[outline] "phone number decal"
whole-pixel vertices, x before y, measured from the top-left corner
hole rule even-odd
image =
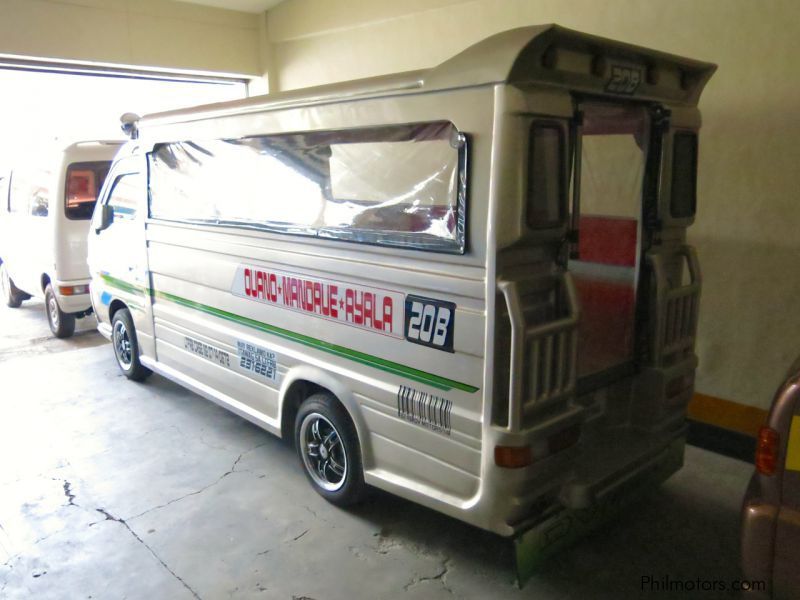
[[[239,367],[271,381],[275,381],[277,377],[277,358],[276,353],[260,346],[237,340],[237,344],[239,361]]]

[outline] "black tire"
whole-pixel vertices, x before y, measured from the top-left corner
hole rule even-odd
[[[294,440],[300,463],[314,490],[331,503],[340,506],[352,505],[362,500],[366,494],[360,446],[355,428],[346,410],[335,398],[325,393],[319,393],[311,396],[302,403],[295,420]],[[313,429],[315,421],[317,425],[316,436]]]
[[[58,338],[66,338],[71,337],[74,333],[76,324],[76,320],[74,315],[61,310],[51,284],[47,284],[45,291],[45,310],[50,329],[54,336]]]
[[[6,305],[11,308],[19,308],[21,305],[25,295],[15,286],[13,281],[9,276],[4,263],[0,263],[0,293],[2,293],[2,298]]]
[[[152,374],[151,370],[141,364],[139,354],[138,342],[131,314],[128,309],[118,309],[112,319],[112,344],[117,364],[124,375],[130,380],[140,382]]]

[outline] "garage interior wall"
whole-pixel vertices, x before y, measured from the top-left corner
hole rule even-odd
[[[756,2],[748,0],[573,0],[565,3],[559,0],[289,0],[268,11],[268,33],[272,47],[274,83],[282,90],[433,66],[488,35],[517,26],[555,22],[566,27],[720,64],[701,100],[704,122],[700,145],[699,204],[695,225],[690,229],[690,240],[698,249],[704,276],[698,346],[700,362],[696,387],[700,393],[766,409],[777,386],[800,349],[800,200],[800,169],[796,164],[800,125],[796,107],[800,92],[795,66],[800,50],[800,16],[795,0]]]
[[[794,195],[800,187],[800,171],[794,163],[800,124],[795,105],[800,93],[793,65],[800,52],[800,21],[795,0],[774,0],[762,3],[743,0],[610,0],[600,3],[593,0],[405,0],[287,0],[265,13],[245,13],[165,0],[0,0],[0,53],[143,66],[240,74],[255,77],[254,91],[284,90],[433,66],[490,34],[522,25],[555,22],[571,28],[721,64],[700,102],[705,124],[701,137],[698,215],[689,240],[698,247],[704,274],[698,353],[701,359],[696,388],[701,393],[754,407],[768,408],[774,389],[798,351],[800,336],[800,236],[795,234],[800,218],[800,204]]]

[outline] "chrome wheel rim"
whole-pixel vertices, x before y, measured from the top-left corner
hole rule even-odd
[[[347,475],[348,465],[347,457],[341,436],[330,420],[318,413],[311,413],[302,420],[299,438],[300,438],[301,454],[305,468],[315,483],[326,491],[335,492],[343,486]]]
[[[54,328],[58,328],[59,324],[59,310],[56,299],[51,296],[48,300],[47,307],[48,305],[48,315],[52,324]]]
[[[121,367],[126,370],[130,368],[132,361],[132,354],[129,334],[125,325],[121,320],[115,322],[113,329],[113,342],[116,357]]]

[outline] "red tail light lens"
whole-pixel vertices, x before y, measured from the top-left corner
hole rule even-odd
[[[761,427],[759,431],[755,459],[756,470],[763,475],[774,475],[777,469],[778,458],[779,454],[779,436],[776,431],[768,427]]]
[[[533,458],[530,446],[523,446],[519,447],[511,446],[496,446],[494,451],[496,465],[505,468],[520,468],[528,466],[533,462]]]

